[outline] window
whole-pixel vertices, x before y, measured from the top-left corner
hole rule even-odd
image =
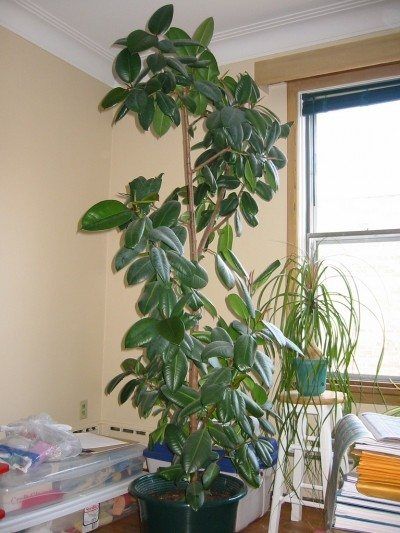
[[[385,353],[380,370],[380,376],[393,379],[400,377],[400,104],[400,78],[355,86],[303,93],[301,100],[304,130],[305,164],[305,203],[304,246],[309,254],[347,269],[355,279],[360,292],[359,297],[362,304],[360,340],[356,356],[356,363],[349,369],[352,374],[375,377],[385,325]]]

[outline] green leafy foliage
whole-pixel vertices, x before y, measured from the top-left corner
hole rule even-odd
[[[184,157],[187,164],[191,139],[198,136],[190,171],[186,165],[186,181],[171,191],[161,189],[162,183],[177,176],[135,177],[119,200],[106,200],[93,205],[81,219],[81,230],[88,231],[115,229],[120,232],[121,247],[113,260],[116,272],[126,267],[126,284],[141,286],[136,310],[140,316],[124,336],[124,348],[135,351],[134,356],[122,361],[122,371],[106,385],[107,395],[119,387],[119,403],[130,401],[142,417],[160,414],[157,426],[149,437],[149,445],[164,441],[174,454],[174,464],[160,471],[160,476],[173,481],[187,480],[186,500],[196,510],[204,503],[204,491],[209,489],[219,472],[212,444],[222,447],[230,456],[242,478],[253,486],[259,485],[258,460],[270,464],[269,442],[256,434],[252,416],[259,419],[262,432],[268,436],[273,428],[265,416],[269,388],[272,384],[273,364],[268,354],[281,350],[297,349],[275,325],[265,319],[265,310],[251,300],[253,295],[267,286],[279,265],[277,260],[257,276],[247,271],[234,251],[234,239],[243,233],[243,220],[250,228],[257,225],[259,212],[267,207],[279,187],[279,171],[286,163],[286,157],[275,143],[288,136],[291,124],[282,124],[274,113],[262,105],[257,85],[247,72],[235,78],[221,73],[215,58],[208,48],[214,32],[214,21],[209,17],[199,25],[192,36],[173,25],[173,5],[169,4],[159,8],[150,18],[146,29],[135,29],[116,43],[122,47],[115,61],[115,71],[123,86],[109,90],[99,107],[105,109],[118,105],[113,123],[134,116],[141,129],[161,138],[173,128],[181,126],[185,141]],[[202,260],[209,253],[214,255],[216,275],[230,293],[226,299],[228,310],[236,317],[230,324],[224,321],[208,287],[209,275]],[[215,323],[204,327],[200,322],[207,312]]]

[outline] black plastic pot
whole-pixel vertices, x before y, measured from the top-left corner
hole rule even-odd
[[[147,474],[133,481],[129,488],[129,493],[138,498],[141,518],[141,532],[146,533],[231,533],[235,532],[235,526],[238,502],[246,495],[247,489],[245,485],[240,479],[230,476],[220,474],[211,487],[213,491],[227,492],[230,496],[226,499],[206,501],[198,511],[193,511],[185,501],[171,501],[158,499],[153,494],[164,493],[177,488],[174,483],[163,479],[158,474]],[[186,483],[179,483],[178,488],[186,488]]]

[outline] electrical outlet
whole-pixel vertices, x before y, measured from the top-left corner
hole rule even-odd
[[[88,400],[82,400],[79,405],[79,416],[80,420],[87,419],[88,417]]]

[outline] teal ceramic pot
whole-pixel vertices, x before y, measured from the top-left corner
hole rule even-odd
[[[228,496],[225,499],[206,501],[198,511],[193,511],[185,501],[171,501],[157,499],[154,494],[176,490],[177,486],[173,482],[165,480],[156,474],[147,474],[133,481],[129,488],[129,493],[133,496],[138,498],[140,513],[142,533],[234,533],[236,517],[239,500],[245,496],[247,492],[246,486],[240,479],[222,474],[218,476],[211,489],[215,491],[220,491]],[[179,483],[178,488],[185,488],[187,483]]]
[[[326,388],[327,366],[327,359],[308,359],[298,358],[294,360],[294,365],[296,376],[297,388],[301,396],[316,396],[322,394]]]

